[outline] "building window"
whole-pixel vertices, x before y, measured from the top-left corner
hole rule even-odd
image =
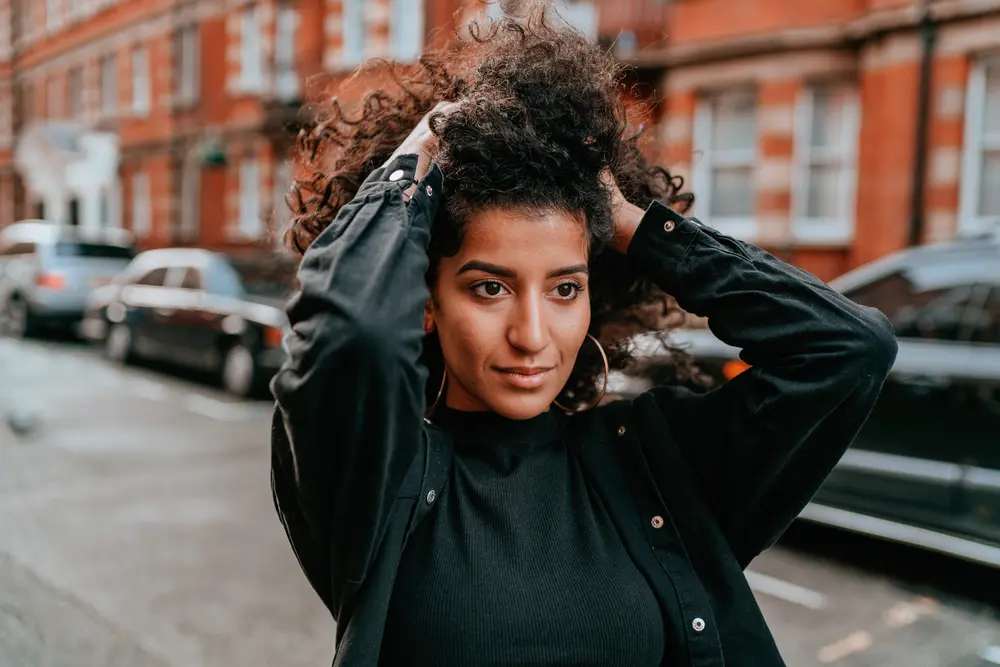
[[[81,67],[74,67],[69,70],[68,77],[68,113],[70,118],[77,118],[83,113],[83,73]]]
[[[33,85],[29,82],[24,82],[21,86],[21,95],[20,102],[21,122],[25,124],[29,123],[34,119],[35,109],[35,90]]]
[[[199,76],[199,50],[198,29],[196,25],[189,25],[183,27],[175,33],[174,46],[175,80],[176,84],[175,91],[177,101],[182,104],[191,104],[198,99],[200,81]]]
[[[966,108],[963,170],[961,188],[960,231],[965,234],[977,234],[1000,227],[1000,56],[978,62],[970,74]]]
[[[282,247],[284,234],[291,221],[291,210],[286,199],[292,183],[292,165],[290,159],[284,159],[278,163],[275,170],[273,199],[272,232],[275,243],[278,247]]]
[[[132,53],[132,112],[138,116],[144,116],[149,113],[151,105],[151,95],[149,69],[148,52],[145,47],[136,47]]]
[[[46,14],[46,19],[45,23],[47,31],[51,32],[58,29],[61,19],[61,8],[62,0],[46,0],[45,8]]]
[[[425,12],[424,0],[391,0],[391,9],[389,15],[389,57],[400,62],[413,62],[418,60],[423,51],[425,34],[425,24],[424,20]]]
[[[793,227],[796,238],[812,242],[831,243],[848,243],[853,233],[857,166],[856,162],[859,122],[859,109],[855,87],[849,84],[831,84],[811,87],[803,91],[797,103],[795,127],[795,171],[793,177]]]
[[[694,132],[694,189],[698,196],[698,213],[707,223],[732,236],[753,238],[755,234],[756,189],[754,183],[757,136],[756,103],[755,94],[751,91],[740,91],[705,97],[700,101],[696,112]]]
[[[63,113],[64,91],[65,82],[59,77],[54,75],[49,78],[47,85],[46,97],[47,115],[48,119],[57,119],[62,118]]]
[[[243,91],[250,92],[259,92],[262,86],[263,80],[260,13],[256,6],[252,6],[244,10],[241,16],[240,49],[240,86]]]
[[[366,36],[365,0],[343,0],[342,31],[342,51],[341,64],[345,66],[353,66],[359,64],[365,58]]]
[[[260,186],[260,172],[258,160],[252,158],[245,158],[240,162],[239,171],[239,207],[238,230],[241,236],[256,238],[262,234],[262,224]]]
[[[150,181],[148,173],[144,171],[137,171],[132,176],[131,188],[132,192],[132,231],[137,239],[147,238],[152,233],[152,209]]]
[[[114,54],[108,54],[101,57],[99,79],[100,77],[100,101],[101,113],[106,117],[111,117],[115,115],[117,110],[118,99],[116,59]]]
[[[179,231],[181,239],[185,241],[192,241],[198,238],[200,226],[200,189],[201,167],[197,159],[189,159],[182,168],[180,200],[180,226]]]
[[[284,4],[279,8],[276,19],[275,52],[275,93],[277,98],[282,101],[296,100],[300,96],[299,79],[296,69],[295,54],[295,45],[299,19],[299,15],[295,8]]]

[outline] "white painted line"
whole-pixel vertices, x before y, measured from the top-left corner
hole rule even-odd
[[[993,664],[1000,665],[1000,646],[995,645],[986,647],[980,652],[979,657],[985,661]]]
[[[232,422],[245,420],[248,412],[240,406],[228,403],[197,394],[188,394],[184,400],[185,407],[191,411],[218,421]]]
[[[822,663],[826,664],[838,661],[849,655],[867,650],[873,643],[872,635],[865,631],[857,631],[834,643],[820,649],[817,654],[817,659]]]
[[[170,392],[167,386],[159,383],[148,380],[135,379],[131,381],[132,389],[133,393],[137,396],[144,399],[158,402],[166,400]]]
[[[748,570],[744,573],[752,590],[765,595],[776,598],[815,610],[819,610],[827,607],[827,597],[821,593],[766,575]]]

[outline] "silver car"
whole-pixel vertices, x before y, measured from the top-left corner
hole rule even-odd
[[[63,226],[50,222],[35,220],[16,223],[0,230],[0,332],[13,337],[27,336],[45,330],[74,331],[83,316],[87,298],[91,291],[109,283],[133,259],[134,251],[126,232],[110,230],[101,234],[81,235],[76,228]]]

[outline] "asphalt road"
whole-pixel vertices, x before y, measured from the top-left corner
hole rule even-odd
[[[211,386],[154,369],[114,367],[80,343],[0,341],[0,417],[14,414],[32,428],[22,436],[0,423],[0,665],[7,667],[91,667],[306,666],[329,665],[332,654],[333,624],[302,576],[271,505],[268,477],[268,403],[234,401]],[[789,666],[840,665],[848,667],[987,667],[1000,664],[1000,573],[829,530],[796,526],[780,544],[759,558],[747,574]]]

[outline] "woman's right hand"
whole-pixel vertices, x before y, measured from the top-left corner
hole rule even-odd
[[[416,154],[418,159],[414,174],[414,184],[404,192],[407,199],[412,195],[421,179],[425,176],[437,152],[438,140],[429,127],[429,119],[433,114],[440,113],[446,114],[457,107],[457,103],[442,101],[436,104],[434,108],[425,114],[421,120],[391,156],[389,161],[400,155],[409,154]]]

